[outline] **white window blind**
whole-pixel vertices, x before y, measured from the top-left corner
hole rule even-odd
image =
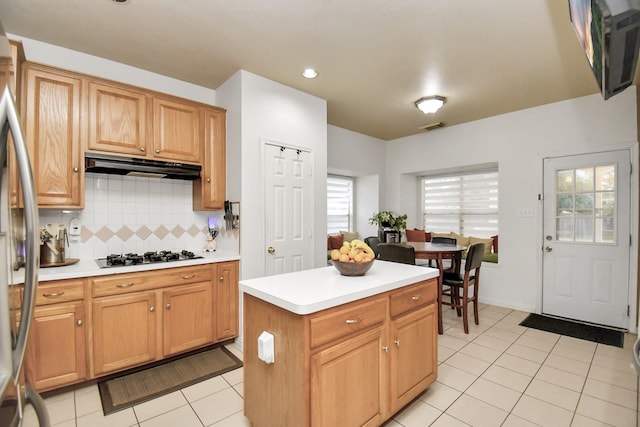
[[[347,177],[333,176],[327,176],[327,232],[330,234],[335,234],[342,230],[347,231],[353,230],[353,188],[354,186],[353,179]]]
[[[422,177],[422,186],[423,223],[426,230],[445,233],[452,231],[462,235],[480,237],[488,237],[498,234],[498,170],[487,170],[477,172],[469,171],[462,173]]]

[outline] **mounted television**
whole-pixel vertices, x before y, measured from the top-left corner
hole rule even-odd
[[[632,84],[638,59],[640,44],[640,0],[569,0],[569,9],[571,22],[587,57],[589,63],[605,100],[619,93]]]

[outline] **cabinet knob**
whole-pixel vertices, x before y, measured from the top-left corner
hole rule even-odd
[[[395,341],[394,339],[394,342],[398,348],[400,345],[400,341],[396,339]]]
[[[77,320],[77,326],[81,326],[83,325],[83,321],[81,320]]]
[[[224,276],[220,276],[219,279],[220,282],[224,282]]]
[[[383,346],[382,348],[385,352],[389,352],[389,346]]]
[[[79,169],[78,167],[74,167],[73,170],[74,173],[76,173],[80,170]]]
[[[160,149],[156,149],[155,152],[155,153],[159,154],[160,153]]]
[[[211,182],[211,178],[207,178],[206,181],[206,182],[210,183]]]
[[[171,304],[169,303],[166,304],[166,309],[170,309],[171,308]]]
[[[152,306],[149,308],[150,312],[154,312],[155,310],[155,308],[156,307]]]
[[[144,147],[140,147],[140,151],[143,152],[147,151],[146,150],[146,148]]]

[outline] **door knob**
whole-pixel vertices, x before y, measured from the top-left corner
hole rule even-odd
[[[551,241],[552,240],[552,236],[550,235],[546,235],[545,238],[547,241]]]
[[[267,250],[267,252],[271,254],[275,253],[275,248],[274,248],[270,246]]]
[[[547,246],[546,248],[545,246],[545,251],[547,252],[551,252],[553,249],[551,247]]]

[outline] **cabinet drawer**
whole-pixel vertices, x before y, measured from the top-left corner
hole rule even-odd
[[[70,280],[46,282],[42,282],[38,284],[36,295],[36,305],[43,305],[78,300],[82,300],[84,297],[84,291],[83,280],[79,279],[80,280]]]
[[[342,309],[330,311],[310,318],[310,343],[312,348],[320,345],[325,344],[356,332],[384,323],[386,316],[386,310],[387,298],[383,297],[365,302],[350,304]]]
[[[432,280],[422,282],[401,291],[391,294],[390,301],[390,310],[391,318],[419,307],[435,302],[437,299],[437,279],[430,279]]]
[[[93,291],[93,296],[97,297],[154,289],[169,286],[206,281],[211,280],[212,274],[210,265],[205,266],[163,269],[149,272],[109,275],[110,276],[96,277],[90,279]]]

